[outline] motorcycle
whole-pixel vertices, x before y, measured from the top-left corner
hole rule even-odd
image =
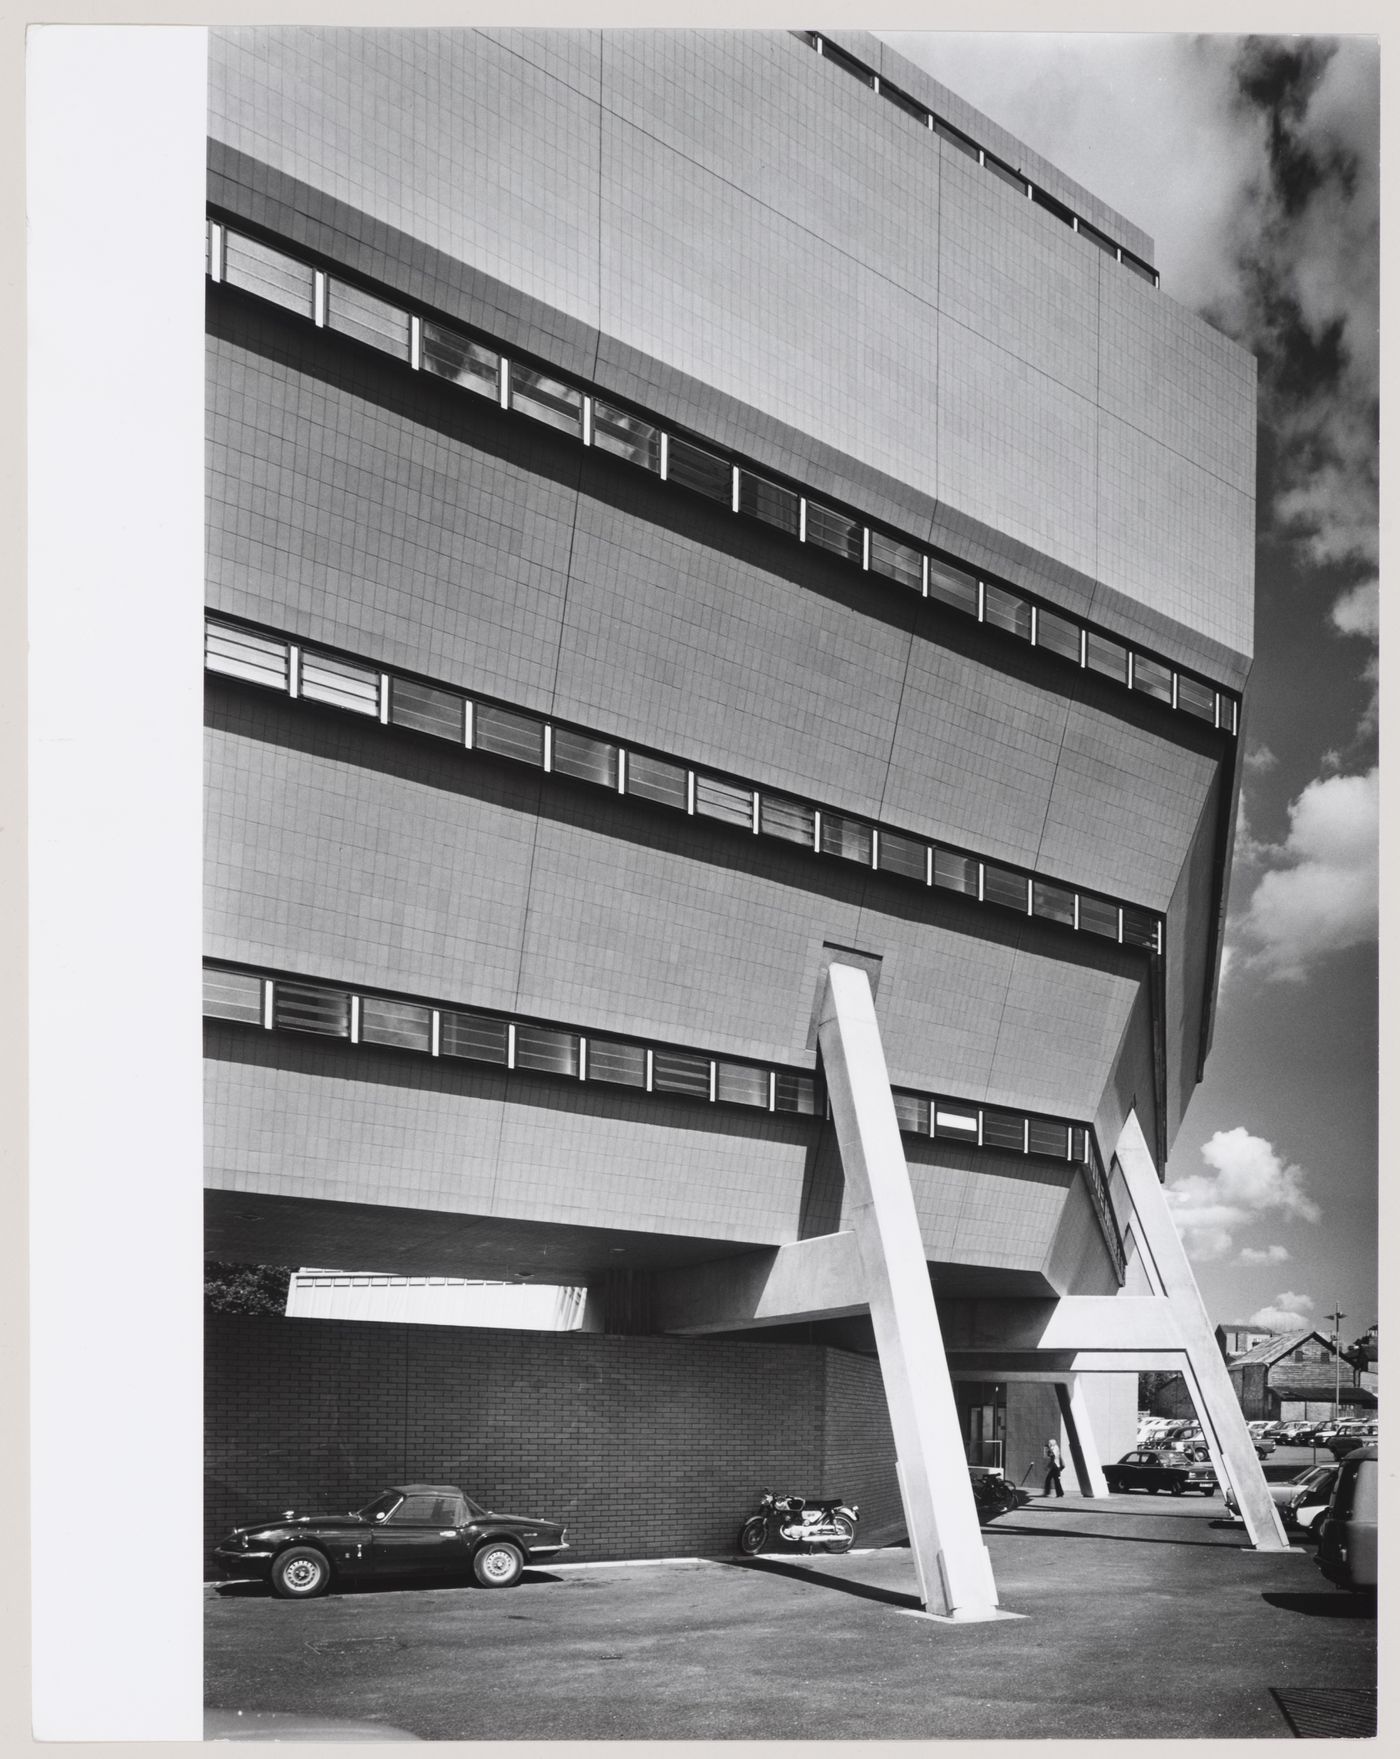
[[[745,1556],[756,1556],[768,1544],[780,1541],[791,1544],[808,1545],[828,1553],[844,1553],[853,1546],[859,1513],[857,1504],[846,1505],[841,1499],[808,1499],[794,1495],[776,1497],[766,1488],[762,1494],[759,1511],[744,1521],[738,1537],[738,1550]]]

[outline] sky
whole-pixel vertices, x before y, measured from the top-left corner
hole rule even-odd
[[[1327,1316],[1340,1307],[1345,1340],[1377,1319],[1378,535],[1378,51],[1373,39],[882,32],[888,42],[1151,234],[1164,292],[1251,350],[1260,366],[1255,662],[1247,695],[1242,793],[1213,1050],[1167,1164],[1167,1195],[1213,1321],[1332,1330]]]

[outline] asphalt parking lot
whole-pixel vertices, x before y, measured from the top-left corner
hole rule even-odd
[[[857,1550],[844,1557],[783,1556],[531,1569],[514,1590],[487,1592],[470,1585],[360,1589],[308,1603],[286,1603],[253,1584],[206,1588],[206,1695],[212,1736],[271,1712],[386,1726],[425,1739],[1193,1738],[1363,1734],[1375,1687],[1375,1608],[1327,1585],[1304,1548],[1285,1555],[1252,1553],[1239,1527],[1225,1524],[1220,1500],[1139,1496],[1033,1501],[985,1529],[1004,1609],[1023,1616],[963,1627],[920,1617],[908,1547]]]

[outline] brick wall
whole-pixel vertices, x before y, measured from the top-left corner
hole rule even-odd
[[[860,1506],[860,1539],[870,1541],[896,1527],[903,1532],[903,1514],[895,1466],[894,1444],[878,1362],[869,1357],[830,1349],[824,1350],[826,1387],[823,1495],[838,1495]]]
[[[762,1486],[854,1498],[867,1531],[900,1517],[892,1447],[876,1361],[816,1346],[211,1316],[206,1319],[206,1546],[231,1527],[288,1508],[345,1510],[391,1483],[417,1479],[455,1483],[491,1507],[563,1520],[570,1528],[571,1561],[727,1552]]]

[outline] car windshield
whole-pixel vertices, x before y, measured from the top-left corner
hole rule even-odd
[[[401,1499],[400,1492],[390,1490],[383,1493],[368,1504],[353,1512],[366,1521],[372,1521],[386,1517],[397,1505]]]
[[[407,1502],[402,1492],[390,1489],[354,1512],[360,1518],[371,1522],[387,1520],[397,1510],[396,1520],[407,1524],[426,1523],[438,1526],[482,1519],[486,1512],[470,1498],[455,1492],[416,1493]]]

